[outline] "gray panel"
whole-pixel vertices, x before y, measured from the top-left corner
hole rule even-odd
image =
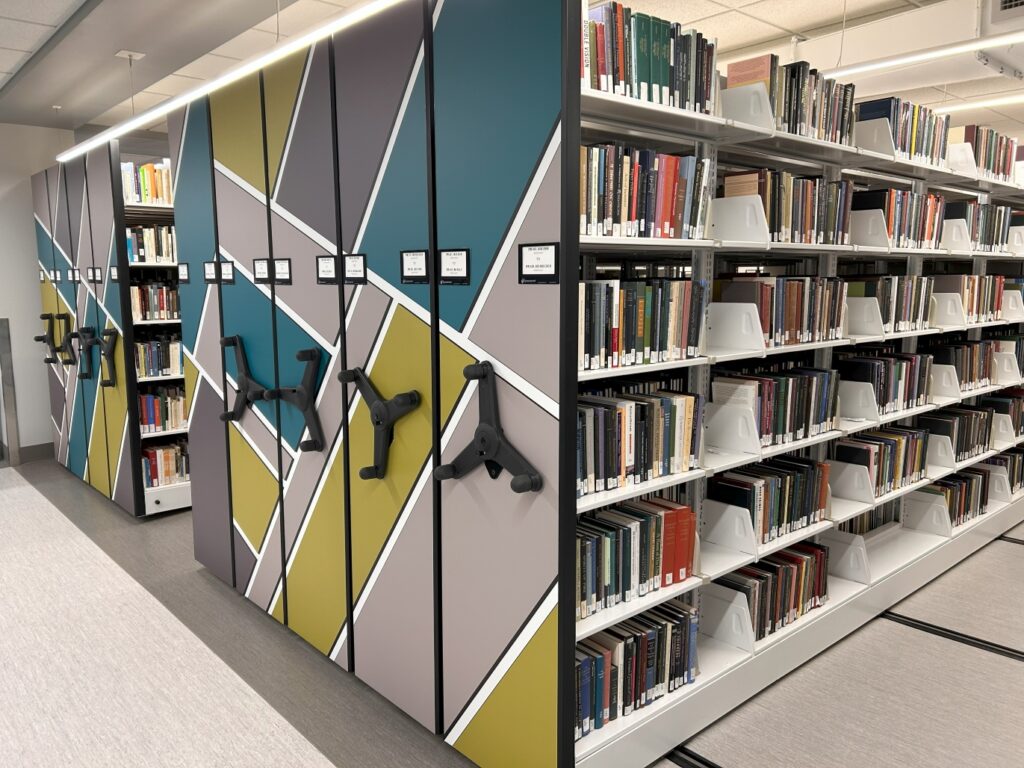
[[[1016,766],[1024,750],[1024,734],[1020,727],[1020,691],[1024,685],[1024,666],[1020,662],[884,620],[875,620],[781,680],[688,742],[689,749],[719,765],[767,768],[871,766],[877,768],[992,766]]]
[[[167,136],[172,167],[173,176],[176,182],[179,165],[178,161],[182,143],[186,114],[186,109],[178,109],[167,116],[167,124],[168,132]]]
[[[334,214],[334,186],[330,163],[324,160],[332,157],[329,71],[326,40],[316,45],[306,79],[305,87],[296,114],[289,152],[279,176],[276,200],[283,207],[332,243],[336,237],[336,218]]]
[[[52,365],[48,367],[48,372],[50,400],[50,410],[52,419],[59,427],[63,422],[65,404],[64,393],[64,386],[57,373],[57,368]],[[59,442],[55,433],[55,443]]]
[[[73,238],[70,252],[65,249],[75,266],[83,270],[88,262],[82,240],[88,236],[88,224],[83,218],[85,206],[85,158],[81,156],[65,163],[67,203],[67,208],[61,211],[61,217],[68,217]]]
[[[46,171],[41,172],[34,174],[31,178],[34,212],[35,217],[41,222],[45,230],[49,232],[51,227],[48,209],[46,179]]]
[[[104,267],[104,279],[110,256],[113,232],[114,212],[113,194],[111,178],[109,149],[105,146],[87,154],[87,175],[89,195],[89,212],[92,241],[93,261],[94,265]]]
[[[224,424],[218,419],[223,407],[222,401],[206,380],[199,376],[196,384],[194,415],[189,428],[189,441],[193,529],[195,558],[226,583],[231,583],[231,566],[230,537],[232,533],[230,519],[227,465],[227,446]]]
[[[118,465],[116,469],[111,466],[112,478],[115,484],[112,500],[123,509],[133,514],[135,501],[133,490],[131,464],[131,454],[128,443],[129,437],[129,429],[123,429],[121,445],[119,451]]]
[[[60,164],[58,168],[58,173],[49,175],[59,177],[51,180],[52,185],[51,194],[51,204],[54,209],[54,226],[55,240],[59,248],[57,252],[58,258],[58,264],[65,269],[67,265],[63,264],[60,254],[61,250],[69,259],[71,253],[69,231],[69,217],[66,192],[70,187],[65,187],[64,177],[68,170],[66,164]]]
[[[479,315],[469,338],[486,350],[492,350],[501,361],[553,399],[558,400],[558,371],[559,285],[518,285],[518,257],[520,244],[558,243],[560,239],[561,170],[559,150],[555,155],[520,230]],[[516,318],[515,333],[509,333],[509,318]]]
[[[248,547],[238,530],[234,528],[233,533],[234,542],[236,586],[237,584],[239,591],[244,591],[245,587],[249,580],[256,563],[256,557]]]
[[[434,728],[434,655],[433,651],[434,607],[432,583],[433,564],[432,541],[432,485],[428,482],[414,505],[374,586],[358,613],[353,632],[356,674],[372,687],[428,728]]]
[[[350,366],[366,367],[379,335],[391,301],[387,294],[368,284],[361,287],[358,299],[351,312],[346,331],[348,361]],[[355,385],[349,385],[350,402],[356,391]]]
[[[545,484],[539,493],[515,494],[510,487],[511,476],[505,471],[494,481],[482,465],[466,477],[442,483],[443,533],[442,551],[445,673],[444,678],[445,723],[446,729],[470,698],[551,585],[557,574],[557,510],[558,422],[499,377],[498,382],[499,408],[503,429],[510,442],[541,472]],[[478,399],[474,393],[443,454],[442,461],[449,461],[470,442],[479,419]],[[523,552],[531,552],[529,567],[524,567]]]
[[[422,40],[423,12],[421,2],[406,0],[335,36],[339,118],[339,156],[342,200],[344,249],[351,251],[389,140]]]
[[[252,274],[254,259],[268,258],[267,235],[264,223],[266,215],[264,203],[226,177],[222,172],[217,171],[215,178],[215,186],[219,243],[220,247]]]
[[[1024,548],[1014,543],[995,541],[892,608],[892,612],[1024,652]]]

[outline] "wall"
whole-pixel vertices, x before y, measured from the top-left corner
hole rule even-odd
[[[0,123],[0,264],[4,268],[0,280],[0,316],[10,318],[15,383],[16,387],[20,441],[23,447],[49,443],[52,439],[48,386],[42,361],[43,346],[32,341],[32,337],[41,332],[38,317],[40,310],[36,240],[33,225],[33,206],[30,179],[32,174],[54,164],[56,154],[74,144],[72,131]]]

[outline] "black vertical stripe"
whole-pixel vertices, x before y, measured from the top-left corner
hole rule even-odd
[[[433,11],[431,0],[423,0],[423,56],[426,144],[428,263],[430,322],[432,468],[441,465],[441,441],[440,322],[436,162],[435,108],[434,99],[434,56]],[[431,476],[433,527],[433,565],[435,692],[435,734],[442,734],[444,729],[444,687],[442,547],[442,521],[441,482]]]
[[[336,75],[335,44],[333,35],[327,41],[330,94],[334,203],[336,226],[336,268],[339,317],[339,363],[341,371],[348,369],[345,289],[343,255],[343,218],[341,196],[338,107],[338,87]],[[342,438],[344,543],[346,582],[345,586],[347,641],[347,662],[349,671],[354,672],[355,668],[352,569],[352,540],[349,417],[349,387],[343,383],[341,387],[342,405]]]

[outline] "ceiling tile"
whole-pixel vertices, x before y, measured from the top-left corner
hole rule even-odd
[[[308,30],[330,18],[340,15],[344,9],[314,0],[298,0],[295,3],[282,10],[280,16],[280,28],[282,36],[292,36]],[[254,28],[272,34],[276,32],[276,17],[272,16]]]
[[[759,0],[713,0],[716,2],[731,9],[741,8],[759,2]]]
[[[728,6],[713,0],[688,0],[684,2],[677,0],[633,0],[627,3],[634,12],[646,13],[670,21],[688,25],[695,21],[723,13],[728,10]]]
[[[754,4],[743,7],[743,13],[795,32],[806,31],[842,21],[845,1],[847,19],[852,19],[875,12],[907,7],[905,0],[763,0]]]
[[[156,94],[164,96],[176,96],[198,86],[205,79],[193,77],[188,77],[177,74],[172,74],[149,86],[144,90],[148,93]]]
[[[979,98],[994,94],[1004,95],[1011,91],[1020,91],[1023,87],[1020,81],[1005,77],[997,76],[949,84],[944,87],[951,95],[962,98]]]
[[[25,51],[33,51],[47,38],[54,32],[54,27],[32,23],[2,19],[0,23],[0,48],[4,48]]]
[[[239,60],[247,59],[266,51],[275,45],[277,41],[274,33],[255,29],[249,29],[210,52],[214,54]]]
[[[30,54],[23,52],[4,49],[0,49],[0,71],[12,73],[16,71],[19,66],[27,59]]]
[[[44,24],[56,27],[68,18],[86,0],[3,0],[0,10],[0,17]]]
[[[726,51],[730,49],[742,47],[777,38],[786,32],[778,27],[743,14],[738,11],[729,11],[708,19],[699,25],[699,29],[706,35],[717,38],[720,51]]]
[[[178,70],[176,74],[203,79],[211,79],[219,75],[229,68],[237,64],[236,59],[210,53],[203,56]]]

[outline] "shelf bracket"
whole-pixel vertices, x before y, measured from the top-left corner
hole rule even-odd
[[[323,451],[325,442],[323,430],[316,408],[316,385],[322,351],[316,348],[297,351],[296,356],[297,361],[306,363],[301,383],[296,387],[263,390],[263,399],[268,401],[279,399],[292,405],[302,412],[310,438],[301,442],[298,447],[304,451]]]
[[[503,469],[512,474],[511,488],[515,493],[536,492],[542,489],[542,478],[528,461],[509,443],[502,430],[499,416],[496,380],[492,364],[487,361],[467,366],[463,372],[466,380],[479,380],[479,422],[472,442],[458,454],[452,463],[438,466],[433,473],[436,480],[458,479],[466,475],[479,465],[483,463],[492,479],[497,479]]]
[[[44,363],[48,365],[59,363],[58,350],[55,339],[55,319],[52,313],[40,314],[40,320],[46,321],[46,329],[43,335],[34,336],[33,340],[38,343],[45,343],[48,351],[48,356],[44,358]]]
[[[401,393],[388,400],[383,399],[362,368],[341,371],[338,375],[338,380],[347,385],[354,383],[369,408],[370,418],[374,428],[374,465],[359,469],[359,475],[363,480],[382,479],[386,476],[390,446],[394,438],[394,426],[397,421],[417,408],[421,402],[421,397],[416,390]]]
[[[263,399],[266,389],[252,378],[248,363],[243,340],[239,335],[221,338],[221,346],[226,349],[233,346],[236,364],[238,390],[231,410],[220,414],[221,421],[239,421],[242,417],[246,408],[249,404]]]

